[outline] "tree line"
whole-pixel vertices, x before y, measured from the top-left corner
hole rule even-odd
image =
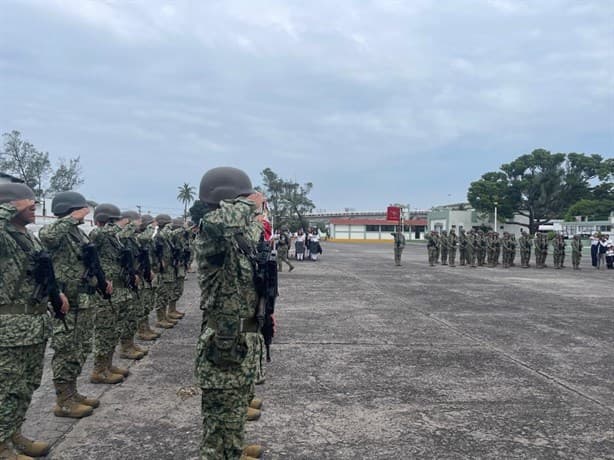
[[[571,221],[578,216],[592,220],[606,220],[614,209],[614,158],[604,158],[599,154],[565,153],[552,153],[544,149],[537,149],[528,154],[522,155],[511,162],[501,165],[498,171],[493,171],[483,174],[480,179],[471,183],[467,195],[469,203],[480,213],[492,213],[496,206],[502,221],[527,227],[531,233],[535,233],[540,225],[551,223],[551,219],[562,218]],[[527,221],[516,221],[514,216],[523,216]]]

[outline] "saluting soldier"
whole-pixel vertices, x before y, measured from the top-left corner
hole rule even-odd
[[[49,443],[29,440],[20,432],[34,391],[40,386],[43,370],[45,348],[51,329],[47,308],[48,295],[40,289],[42,280],[38,275],[43,255],[43,248],[39,240],[25,229],[27,225],[35,222],[35,194],[26,184],[0,184],[0,458],[23,460],[46,455],[50,448]],[[68,313],[69,302],[65,295],[55,291],[52,301],[64,314]]]

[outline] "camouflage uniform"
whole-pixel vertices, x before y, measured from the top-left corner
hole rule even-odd
[[[488,243],[487,238],[484,234],[482,230],[478,230],[477,235],[477,266],[484,266],[486,258]]]
[[[10,221],[17,213],[16,208],[9,203],[0,204],[0,443],[7,441],[22,425],[34,391],[40,386],[43,370],[44,352],[51,329],[49,317],[47,313],[47,297],[38,303],[33,303],[32,298],[35,282],[30,273],[32,260],[29,254],[43,249],[42,245],[32,234],[20,232]]]
[[[558,235],[552,240],[553,250],[553,258],[554,266],[557,270],[563,268],[564,261],[565,257],[565,241],[562,235]]]
[[[458,242],[458,238],[457,237],[454,229],[451,229],[448,238],[448,254],[449,264],[451,267],[455,267],[456,254]]]
[[[505,231],[503,237],[501,241],[502,256],[502,260],[503,268],[509,268],[511,261],[511,240],[509,234]]]
[[[472,268],[476,267],[477,254],[478,244],[477,233],[473,231],[468,232],[467,237],[467,241],[466,254],[467,262]]]
[[[120,330],[120,339],[124,344],[127,341],[132,341],[136,332],[139,319],[143,316],[143,310],[142,301],[139,294],[132,288],[130,288],[130,301],[125,303],[125,306],[119,311],[118,322],[118,326]],[[139,270],[138,259],[141,248],[137,237],[136,226],[133,222],[129,222],[116,233],[124,249],[128,249],[131,255],[132,269],[136,275]],[[122,275],[125,285],[128,285],[128,269],[122,266]],[[136,289],[138,292],[138,285]]]
[[[141,249],[141,257],[148,257],[153,279],[150,283],[143,278],[141,284],[140,294],[141,298],[142,312],[140,320],[147,332],[152,332],[149,326],[149,316],[155,305],[156,292],[159,281],[159,266],[156,262],[154,255],[153,239],[154,227],[150,224],[141,232],[137,233],[137,240]],[[139,271],[143,272],[143,267],[141,266]]]
[[[401,232],[395,232],[390,234],[394,237],[394,258],[396,267],[401,265],[401,258],[403,250],[405,246],[405,235]]]
[[[56,277],[69,301],[71,308],[65,319],[68,327],[67,330],[61,320],[53,319],[53,335],[51,345],[55,352],[52,361],[53,376],[54,382],[71,383],[76,381],[88,356],[92,351],[95,310],[97,300],[94,293],[94,288],[89,284],[89,280],[84,280],[83,275],[86,270],[83,264],[82,247],[90,242],[87,236],[79,227],[80,222],[69,215],[58,219],[53,223],[42,228],[39,234],[42,242],[49,251],[53,261]]]
[[[438,240],[436,231],[432,231],[426,236],[427,240],[428,261],[430,266],[434,266],[436,262]]]
[[[131,291],[126,285],[119,262],[121,251],[123,247],[117,235],[121,229],[114,223],[108,223],[103,226],[93,229],[89,236],[91,240],[97,248],[101,265],[107,277],[113,284],[113,292],[111,298],[112,306],[106,301],[100,301],[97,308],[95,320],[94,352],[97,359],[104,358],[111,359],[121,333],[120,313],[129,308],[133,298]]]
[[[201,291],[200,307],[203,312],[203,320],[197,350],[196,375],[202,390],[203,438],[201,444],[201,457],[205,459],[238,459],[242,453],[247,406],[255,376],[254,362],[248,358],[250,343],[246,338],[246,331],[257,332],[257,324],[254,317],[258,297],[253,280],[253,266],[248,257],[235,248],[233,233],[238,232],[247,233],[253,217],[254,205],[250,200],[240,198],[220,201],[220,208],[207,213],[201,222],[196,251]]]
[[[467,257],[467,237],[464,229],[461,229],[460,231],[458,240],[459,244],[459,251],[460,265],[462,266],[466,265]]]
[[[443,265],[447,265],[448,263],[448,240],[447,231],[443,230],[441,233],[440,240],[440,246],[441,264]]]
[[[172,231],[172,243],[178,259],[177,266],[177,272],[174,290],[172,299],[171,311],[176,311],[176,302],[182,297],[184,290],[184,286],[187,270],[191,256],[189,233],[185,228],[181,227]]]
[[[521,267],[528,268],[530,263],[531,249],[531,237],[526,232],[522,231],[521,236],[518,241],[519,245],[521,260]]]
[[[288,254],[290,242],[290,238],[285,230],[281,231],[279,239],[277,243],[277,254],[278,272],[281,272],[283,267],[282,262],[285,262],[289,267],[289,271],[293,271],[294,267],[288,260]]]
[[[179,261],[175,261],[173,257],[173,244],[172,225],[169,223],[162,228],[158,228],[154,241],[161,247],[161,263],[164,269],[160,274],[160,281],[156,295],[156,307],[159,319],[163,317],[168,319],[168,308],[175,297],[176,271]]]
[[[579,235],[574,235],[571,245],[572,247],[572,264],[574,269],[578,269],[581,261],[583,245]]]

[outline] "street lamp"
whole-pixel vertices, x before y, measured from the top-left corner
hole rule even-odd
[[[494,231],[497,232],[497,207],[498,203],[496,200],[494,203]]]

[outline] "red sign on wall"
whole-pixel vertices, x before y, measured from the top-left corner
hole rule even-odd
[[[390,206],[388,207],[387,208],[387,220],[394,221],[400,221],[401,215],[401,207]]]

